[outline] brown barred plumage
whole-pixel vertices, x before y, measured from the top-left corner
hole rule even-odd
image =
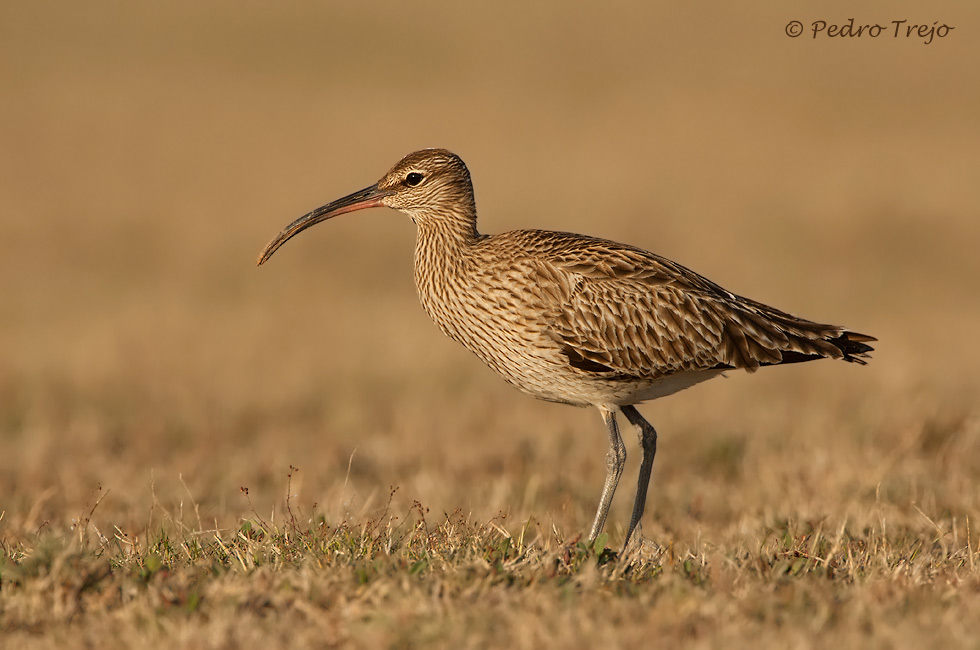
[[[625,547],[642,516],[656,445],[656,432],[632,405],[664,396],[734,369],[754,371],[760,367],[829,357],[864,364],[874,338],[836,326],[807,321],[734,294],[675,262],[635,247],[571,233],[529,230],[482,236],[476,229],[476,210],[469,172],[461,159],[447,150],[429,149],[407,155],[375,185],[317,209],[286,227],[262,252],[257,263],[262,264],[290,237],[318,222],[343,213],[370,207],[386,206],[407,213],[418,227],[414,276],[424,310],[446,335],[462,344],[518,389],[543,400],[598,407],[607,425],[610,441],[605,486],[589,537],[593,541],[601,531],[625,461],[625,451],[615,416],[621,411],[638,430],[643,452],[639,481]]]

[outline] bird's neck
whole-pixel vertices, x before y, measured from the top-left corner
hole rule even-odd
[[[458,310],[460,297],[466,292],[468,270],[470,265],[472,248],[481,237],[477,231],[474,215],[453,215],[453,218],[423,219],[416,220],[418,228],[415,255],[415,280],[420,300],[427,313],[447,335],[458,340],[458,333],[452,330],[452,314]]]
[[[451,261],[453,257],[465,256],[467,248],[473,244],[480,236],[477,231],[475,210],[466,210],[443,213],[430,212],[413,218],[417,226],[416,262],[420,261],[418,256],[424,252],[426,262],[432,264],[442,260]]]

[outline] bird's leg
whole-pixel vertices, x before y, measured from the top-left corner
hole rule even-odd
[[[626,461],[626,449],[621,437],[616,419],[616,410],[604,407],[599,407],[603,419],[607,426],[610,444],[606,459],[606,465],[607,473],[600,501],[591,530],[589,537],[589,545],[593,543],[600,533],[606,520],[610,506]]]
[[[634,504],[631,519],[624,543],[624,550],[626,549],[632,534],[639,523],[644,512],[646,500],[657,444],[657,433],[653,426],[643,418],[633,405],[622,406],[622,411],[629,421],[637,429],[642,455]]]

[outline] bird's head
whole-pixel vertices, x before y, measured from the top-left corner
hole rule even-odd
[[[345,213],[373,207],[389,207],[408,214],[420,226],[428,222],[456,220],[475,222],[475,208],[472,186],[468,169],[458,156],[445,149],[424,149],[407,155],[373,185],[323,206],[299,218],[284,228],[262,251],[257,262],[260,266],[286,241],[300,232],[320,222]]]

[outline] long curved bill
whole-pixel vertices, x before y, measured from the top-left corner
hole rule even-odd
[[[382,206],[382,199],[394,193],[389,190],[382,190],[376,184],[327,204],[299,218],[287,226],[263,249],[258,258],[257,265],[261,265],[271,257],[276,250],[292,237],[302,231],[320,222],[339,215],[358,210]]]

